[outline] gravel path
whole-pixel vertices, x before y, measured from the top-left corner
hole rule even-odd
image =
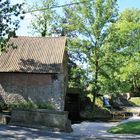
[[[90,140],[94,139],[101,140],[135,140],[140,140],[140,135],[125,135],[115,134],[115,135],[107,133],[107,131],[106,130],[111,127],[117,125],[117,123],[112,123],[94,122],[81,122],[83,123],[71,125],[74,131],[71,133],[53,132],[51,132],[43,130],[28,128],[14,126],[0,125],[0,140]]]

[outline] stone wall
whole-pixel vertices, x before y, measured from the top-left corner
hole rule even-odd
[[[18,95],[23,97],[25,101],[26,100],[30,100],[36,103],[45,102],[43,103],[52,102],[57,110],[64,110],[64,105],[65,93],[64,86],[64,75],[62,74],[40,74],[14,73],[0,73],[0,94],[2,95],[1,100],[3,99],[3,100],[7,102],[7,101],[6,97],[10,97],[8,96],[11,95]],[[7,99],[10,100],[9,98]],[[5,95],[9,95],[7,96]]]
[[[30,127],[39,128],[43,128],[53,130],[68,132],[71,132],[72,130],[70,121],[68,119],[68,112],[64,111],[52,111],[48,110],[44,109],[46,110],[12,110],[12,112],[10,124],[15,125]]]

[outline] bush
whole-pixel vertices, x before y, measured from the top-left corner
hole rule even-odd
[[[20,109],[52,109],[50,110],[54,109],[54,108],[53,104],[49,102],[47,103],[35,103],[31,101],[26,101],[28,102],[15,102],[11,104],[8,105],[9,109],[15,108]]]
[[[1,102],[0,103],[0,111],[7,109],[7,105],[5,103]]]
[[[17,108],[20,109],[18,108],[23,109],[36,109],[37,107],[33,102],[29,101],[27,102],[15,102],[8,105],[8,106],[11,110],[13,108]]]
[[[53,104],[50,102],[46,103],[38,103],[37,106],[38,109],[51,109],[51,110],[55,108]]]

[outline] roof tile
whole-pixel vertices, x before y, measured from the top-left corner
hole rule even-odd
[[[63,61],[65,46],[66,41],[66,37],[33,37],[17,36],[19,37],[11,38],[10,39],[7,45],[8,45],[7,51],[3,52],[0,56],[0,72],[21,72],[40,73],[59,73],[60,71],[60,67]]]

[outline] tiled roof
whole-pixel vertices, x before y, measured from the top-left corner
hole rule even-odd
[[[65,46],[66,41],[66,37],[31,37],[17,36],[19,37],[11,38],[10,39],[7,45],[8,45],[8,49],[0,55],[0,72],[21,72],[40,73],[59,73],[60,71],[60,67],[63,61]]]

